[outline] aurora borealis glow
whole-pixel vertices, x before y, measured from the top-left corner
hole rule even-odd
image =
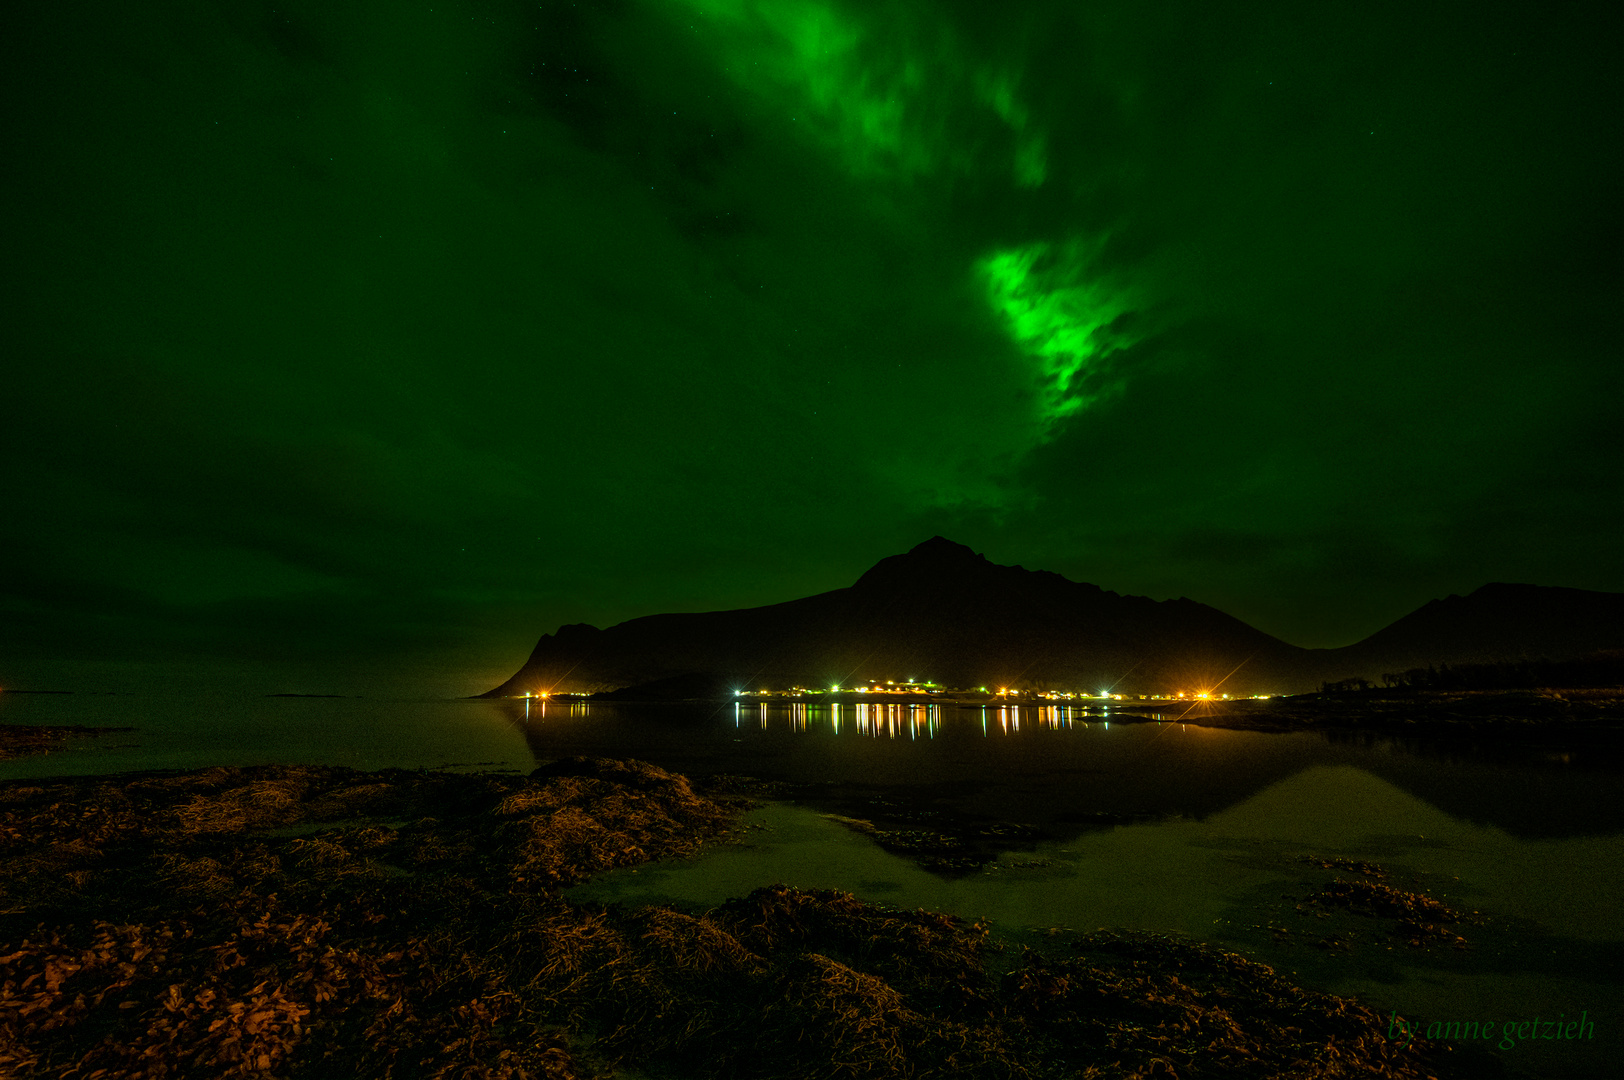
[[[939,532],[1006,562],[1159,598],[1188,594],[1302,646],[1347,644],[1427,600],[1496,580],[1624,591],[1621,497],[1619,14],[1610,4],[1349,5],[618,0],[611,3],[190,3],[37,5],[10,35],[5,78],[7,323],[0,599],[0,686],[184,662],[227,682],[304,692],[375,684],[410,666],[419,684],[470,693],[495,685],[557,624],[769,603],[846,585],[875,561]]]

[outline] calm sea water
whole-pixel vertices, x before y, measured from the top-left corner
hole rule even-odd
[[[1529,1042],[1503,1052],[1506,1065],[1537,1075],[1605,1076],[1624,1053],[1624,780],[1615,756],[1592,748],[1233,732],[1092,710],[881,706],[642,706],[527,702],[0,696],[0,723],[118,725],[136,730],[74,741],[64,752],[0,763],[0,779],[228,764],[317,762],[357,767],[534,768],[537,762],[574,754],[635,756],[691,774],[736,773],[813,785],[811,797],[752,813],[747,843],[717,848],[696,859],[604,875],[573,892],[581,900],[705,906],[773,882],[847,890],[871,901],[987,919],[1011,940],[1048,928],[1124,927],[1190,935],[1250,954],[1320,988],[1426,1020],[1528,1020],[1585,1014],[1596,1026],[1590,1043]],[[946,878],[888,853],[826,812],[837,800],[847,817],[866,799],[1036,826],[1047,839],[1006,853],[983,871]],[[1335,875],[1304,858],[1379,861],[1397,888],[1417,889],[1488,918],[1485,926],[1463,928],[1472,948],[1418,950],[1387,939],[1382,921],[1305,916],[1296,904]],[[1327,936],[1350,936],[1352,948],[1325,947]]]

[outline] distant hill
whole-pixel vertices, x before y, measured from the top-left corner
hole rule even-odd
[[[1464,597],[1456,595],[1429,602],[1358,643],[1327,653],[1351,675],[1399,671],[1416,666],[1541,659],[1567,660],[1624,645],[1624,594],[1519,584],[1494,583],[1483,586]]]
[[[846,685],[877,680],[927,680],[953,687],[1010,686],[1091,690],[1114,686],[1121,693],[1196,691],[1217,685],[1234,694],[1297,692],[1317,688],[1321,680],[1382,673],[1435,663],[1543,657],[1562,659],[1624,645],[1624,595],[1521,585],[1488,585],[1468,596],[1432,602],[1361,642],[1341,649],[1309,650],[1288,644],[1213,608],[1185,598],[1165,601],[1122,595],[1047,572],[995,564],[964,546],[936,536],[905,553],[881,560],[850,587],[766,607],[729,611],[645,616],[605,629],[575,623],[543,637],[522,669],[486,696],[510,696],[539,691],[591,693],[647,685],[656,698],[721,686],[740,688]]]

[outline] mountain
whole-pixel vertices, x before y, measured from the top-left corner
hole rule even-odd
[[[1570,660],[1624,645],[1624,594],[1521,584],[1491,583],[1463,597],[1456,595],[1431,601],[1360,642],[1341,649],[1325,651],[1352,674],[1391,672],[1418,666],[1532,659]]]
[[[1317,688],[1320,679],[1367,675],[1438,662],[1545,655],[1555,659],[1624,644],[1624,595],[1524,586],[1489,585],[1467,597],[1433,602],[1354,646],[1312,651],[1288,644],[1211,607],[1183,598],[1165,601],[1122,595],[1051,573],[995,564],[966,547],[937,536],[905,553],[881,560],[850,587],[770,606],[732,611],[644,616],[606,629],[575,623],[541,638],[525,667],[486,696],[513,696],[531,692],[601,692],[656,683],[651,696],[766,687],[851,685],[879,680],[926,680],[952,687],[1048,687],[1086,691],[1114,686],[1118,692],[1198,691],[1219,685],[1236,694],[1292,692]]]

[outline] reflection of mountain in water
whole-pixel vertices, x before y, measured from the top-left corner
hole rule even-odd
[[[734,611],[646,616],[605,629],[575,623],[542,638],[524,667],[489,696],[514,696],[530,692],[596,692],[674,679],[700,696],[721,688],[850,685],[855,681],[915,678],[954,686],[1047,685],[1080,691],[1115,685],[1124,694],[1209,688],[1228,676],[1225,689],[1238,694],[1311,690],[1323,679],[1379,674],[1435,663],[1532,657],[1564,658],[1624,645],[1624,595],[1516,585],[1489,585],[1468,596],[1432,602],[1362,642],[1340,649],[1309,651],[1278,640],[1214,608],[1186,599],[1160,601],[1121,595],[1046,572],[992,564],[966,547],[938,537],[877,563],[851,587],[771,606]]]
[[[1549,748],[1508,746],[1491,738],[1413,739],[1327,731],[1322,737],[1359,766],[1460,820],[1496,827],[1514,836],[1529,839],[1624,833],[1624,763],[1616,748],[1590,746],[1564,751]]]
[[[821,790],[848,802],[859,790],[897,794],[911,802],[1039,826],[1064,835],[1115,822],[1173,817],[1205,819],[1315,765],[1352,766],[1376,776],[1460,820],[1495,826],[1525,839],[1624,832],[1624,784],[1615,768],[1594,768],[1467,742],[1430,742],[1431,757],[1400,740],[1379,737],[1331,738],[1319,733],[1271,734],[1214,729],[1062,707],[982,709],[898,705],[842,706],[838,732],[832,708],[806,705],[642,705],[508,701],[503,710],[518,722],[537,760],[575,755],[634,756],[694,776],[734,774],[791,782],[803,792]]]

